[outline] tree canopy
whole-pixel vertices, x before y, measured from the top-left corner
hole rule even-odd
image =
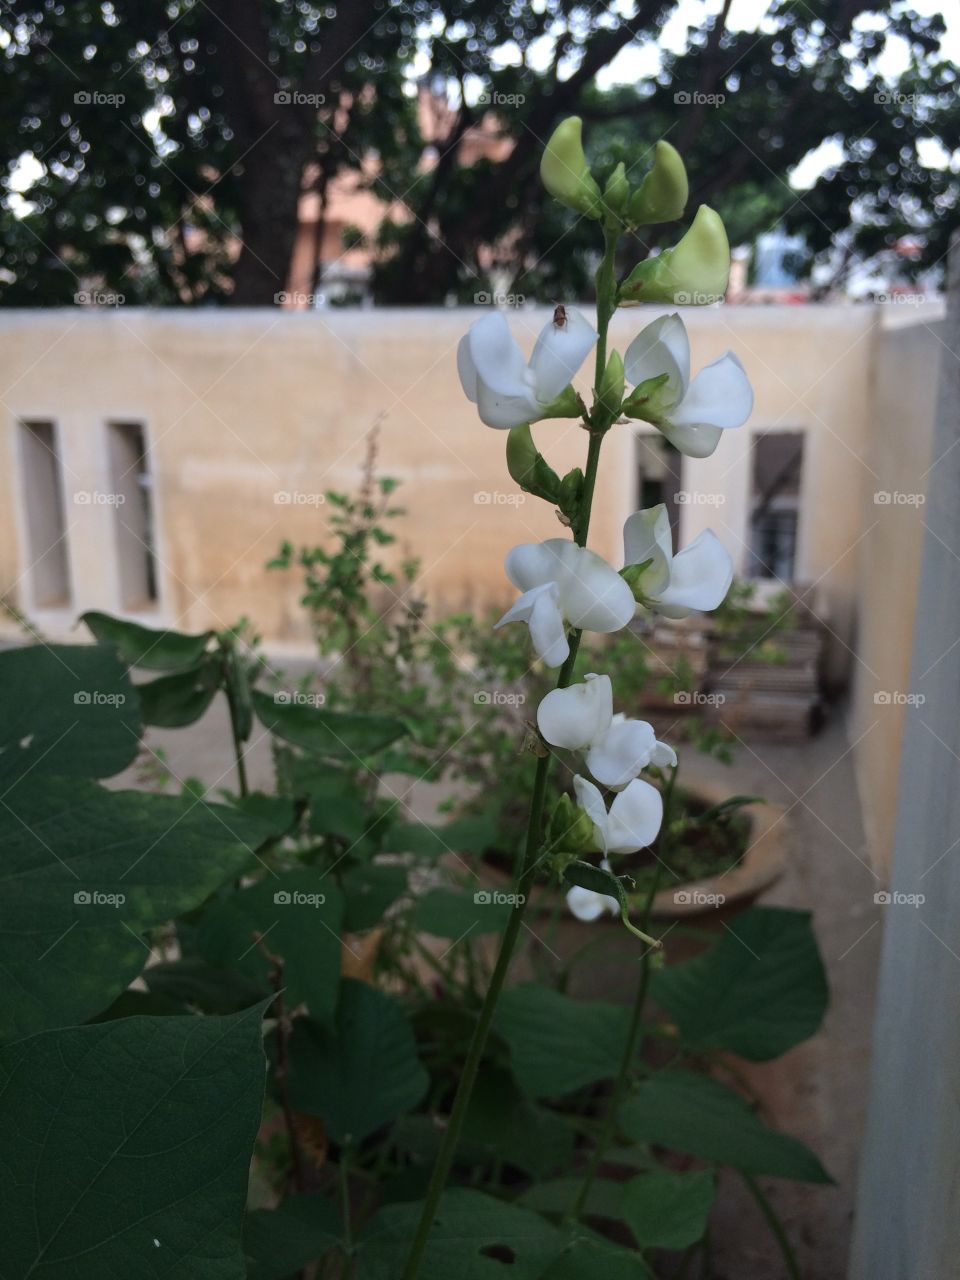
[[[538,153],[557,120],[574,112],[584,117],[588,155],[601,180],[621,158],[637,180],[655,140],[667,136],[686,158],[694,181],[690,201],[713,203],[727,219],[733,241],[747,241],[777,222],[803,234],[811,255],[832,251],[836,266],[880,252],[907,235],[917,238],[916,271],[939,262],[958,197],[956,165],[947,162],[960,145],[956,67],[941,55],[942,18],[919,16],[897,0],[774,0],[757,31],[729,29],[730,0],[701,28],[689,27],[683,47],[646,58],[679,0],[636,0],[626,19],[616,4],[550,0],[536,8],[519,0],[360,0],[320,6],[301,0],[39,0],[0,12],[4,184],[0,300],[7,305],[62,305],[90,287],[140,303],[268,305],[286,286],[302,191],[324,195],[332,176],[355,170],[391,207],[372,242],[374,297],[388,304],[428,304],[468,298],[490,285],[491,269],[525,296],[562,299],[587,292],[591,263],[584,230],[543,196],[537,177]],[[416,77],[425,73],[451,104],[427,167],[417,114]],[[512,147],[503,156],[461,165],[461,141],[490,111]],[[788,185],[789,172],[826,141],[838,157],[806,191]],[[895,44],[904,64],[893,81],[877,60]],[[621,68],[641,64],[654,70],[625,85]],[[566,253],[544,258],[562,235]]]

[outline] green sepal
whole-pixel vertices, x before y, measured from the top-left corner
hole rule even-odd
[[[622,403],[621,411],[625,416],[650,422],[655,424],[663,420],[666,416],[663,392],[666,390],[670,374],[665,373],[645,380],[636,386]]]
[[[523,490],[554,504],[560,503],[561,482],[559,477],[535,447],[529,423],[510,429],[507,437],[506,456],[509,474]]]

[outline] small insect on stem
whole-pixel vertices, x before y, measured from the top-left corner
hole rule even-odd
[[[553,319],[553,324],[557,329],[561,329],[565,327],[567,322],[566,310],[563,304],[558,304],[555,308]]]

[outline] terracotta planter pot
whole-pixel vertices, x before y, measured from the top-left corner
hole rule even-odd
[[[653,903],[653,917],[667,925],[654,931],[661,935],[671,964],[701,953],[730,920],[751,905],[781,875],[786,865],[788,820],[782,807],[760,802],[741,811],[750,819],[746,851],[738,864],[725,872],[658,891]],[[624,1001],[633,1000],[643,945],[609,914],[594,922],[579,921],[570,914],[563,891],[539,883],[531,888],[526,924],[542,948],[544,957],[552,964],[571,968],[570,994]],[[687,795],[707,809],[729,798],[729,793],[717,787],[699,785],[687,789]],[[509,891],[510,877],[498,867],[485,863],[479,868],[481,879],[492,888]],[[645,901],[643,893],[634,893],[631,899],[636,919]]]

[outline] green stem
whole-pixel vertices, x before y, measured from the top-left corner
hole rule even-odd
[[[742,1173],[745,1182],[759,1206],[781,1251],[790,1280],[802,1280],[801,1271],[796,1257],[779,1217],[753,1177],[747,1173]]]
[[[429,1182],[419,1223],[401,1280],[416,1280],[440,1198],[446,1183],[493,1019],[523,922],[528,894],[519,891],[535,867],[542,840],[542,823],[552,756],[548,751],[537,762],[523,859],[515,885],[518,897],[503,935],[493,973],[468,1050],[444,1136]],[[582,546],[586,544],[602,436],[600,432],[591,432],[582,498],[575,530],[575,540]],[[568,636],[569,654],[560,671],[556,688],[565,688],[571,681],[581,638],[580,631],[572,631]],[[604,323],[600,330],[605,335]]]
[[[233,657],[233,641],[231,637],[222,637],[220,642],[223,654],[224,690],[228,704],[232,741],[234,750],[240,795],[244,798],[248,796],[249,790],[240,725],[240,713],[237,690],[235,685],[236,669]]]
[[[640,1047],[643,1016],[650,980],[652,948],[648,948],[641,956],[641,973],[619,1070],[602,1129],[593,1150],[587,1170],[569,1217],[574,1223],[582,1216],[593,1184],[615,1131],[618,1114],[632,1073],[633,1064]],[[664,790],[663,818],[661,826],[664,840],[644,904],[641,927],[644,932],[648,931],[655,896],[657,892],[666,851],[664,846],[669,825],[675,779],[677,771],[675,766],[671,771]]]
[[[429,1182],[421,1216],[401,1280],[416,1280],[442,1191],[446,1183],[495,1012],[523,922],[528,894],[519,892],[535,867],[542,840],[542,825],[552,756],[548,751],[537,762],[523,859],[515,885],[519,897],[505,929],[486,996],[470,1043],[443,1140]],[[609,423],[598,421],[600,389],[606,366],[607,335],[610,319],[616,307],[615,256],[618,233],[614,228],[604,227],[604,253],[597,272],[597,340],[594,388],[594,414],[586,423],[590,436],[583,486],[576,519],[572,531],[577,545],[586,546],[603,435]],[[568,635],[569,653],[559,673],[556,688],[567,688],[572,678],[582,633],[575,630]]]

